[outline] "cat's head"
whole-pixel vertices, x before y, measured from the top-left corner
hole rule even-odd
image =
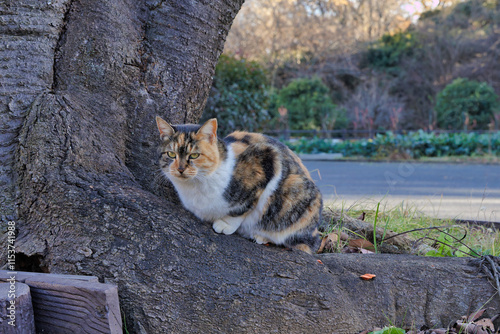
[[[160,165],[164,173],[173,181],[187,181],[199,176],[207,175],[216,170],[220,162],[220,153],[218,148],[217,131],[217,119],[211,119],[202,125],[193,125],[189,124],[181,125],[171,125],[157,115],[156,120],[162,141],[160,148]]]

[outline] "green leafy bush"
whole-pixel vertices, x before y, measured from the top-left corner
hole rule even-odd
[[[219,124],[219,133],[222,135],[227,134],[237,129],[251,131],[262,131],[271,118],[268,109],[269,101],[268,84],[269,84],[267,75],[264,69],[259,63],[251,61],[241,60],[222,54],[217,65],[212,88],[202,119],[205,120],[216,117]]]
[[[454,257],[452,256],[461,257],[476,255],[480,255],[474,251],[470,249],[463,243],[460,240],[453,237],[448,234],[441,232],[436,240],[437,245],[437,249],[431,250],[425,254],[426,256],[439,257]]]
[[[495,121],[494,114],[500,111],[500,107],[498,95],[496,94],[491,86],[484,82],[479,82],[462,78],[455,80],[444,88],[437,96],[435,109],[437,114],[438,125],[440,128],[457,130],[471,128],[479,130],[484,130],[488,129],[488,124]]]
[[[371,332],[368,334],[405,334],[406,332],[404,329],[392,326],[388,327],[384,327],[383,329]]]
[[[329,94],[329,89],[323,84],[319,78],[308,79],[302,78],[293,81],[285,87],[281,89],[277,97],[276,105],[279,107],[284,106],[288,111],[289,128],[295,130],[303,130],[320,129],[329,130],[344,125],[346,121],[345,111],[334,104]]]

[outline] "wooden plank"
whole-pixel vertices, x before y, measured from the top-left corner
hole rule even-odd
[[[13,281],[6,283],[0,283],[0,333],[5,334],[35,334],[35,327],[32,303],[29,286],[25,284]]]
[[[44,332],[54,334],[64,334],[87,333],[97,334],[101,333],[122,334],[122,326],[117,289],[114,285],[82,280],[76,280],[49,275],[43,276],[38,275],[30,278],[26,278],[25,283],[30,286],[36,327],[38,332]]]
[[[95,276],[70,275],[60,274],[38,273],[32,272],[23,272],[21,271],[15,272],[4,270],[0,270],[0,281],[6,281],[12,277],[10,276],[15,276],[16,281],[24,283],[26,279],[30,278],[47,277],[49,276],[55,278],[62,278],[76,280],[80,280],[92,282],[98,282],[98,278]]]

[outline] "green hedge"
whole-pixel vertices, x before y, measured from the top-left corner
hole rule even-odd
[[[313,139],[301,139],[297,141],[286,143],[291,149],[299,153],[342,153],[345,157],[354,156],[362,156],[372,158],[381,158],[388,157],[395,153],[402,153],[406,154],[412,158],[429,157],[468,156],[478,156],[489,154],[500,156],[500,132],[479,134],[477,133],[463,133],[441,134],[427,133],[421,130],[404,135],[396,135],[391,132],[383,135],[379,133],[374,139],[352,140],[334,143],[330,140],[317,138]]]
[[[438,127],[444,129],[460,130],[472,125],[477,130],[488,130],[489,124],[495,121],[495,113],[500,112],[500,107],[499,98],[492,87],[485,82],[479,82],[462,78],[458,78],[444,88],[437,96],[435,109],[437,114]]]

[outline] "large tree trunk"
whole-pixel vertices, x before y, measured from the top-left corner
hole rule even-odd
[[[194,122],[199,119],[207,97],[216,61],[222,50],[225,37],[242,1],[219,0],[193,1],[119,0],[97,1],[81,0],[51,1],[14,0],[0,3],[1,55],[2,60],[0,102],[1,107],[0,154],[2,222],[16,220],[18,265],[55,273],[91,274],[118,285],[129,332],[144,333],[201,332],[335,332],[352,333],[369,326],[387,323],[386,316],[397,323],[413,321],[417,324],[442,325],[473,308],[481,306],[494,291],[487,281],[470,274],[465,260],[456,259],[450,262],[430,259],[331,255],[322,257],[324,265],[305,253],[258,245],[237,236],[218,235],[179,206],[172,197],[159,196],[154,187],[157,183],[155,114],[161,115],[171,122]],[[364,282],[357,277],[367,271],[378,274],[376,281]],[[428,276],[434,277],[430,283],[418,284]]]

